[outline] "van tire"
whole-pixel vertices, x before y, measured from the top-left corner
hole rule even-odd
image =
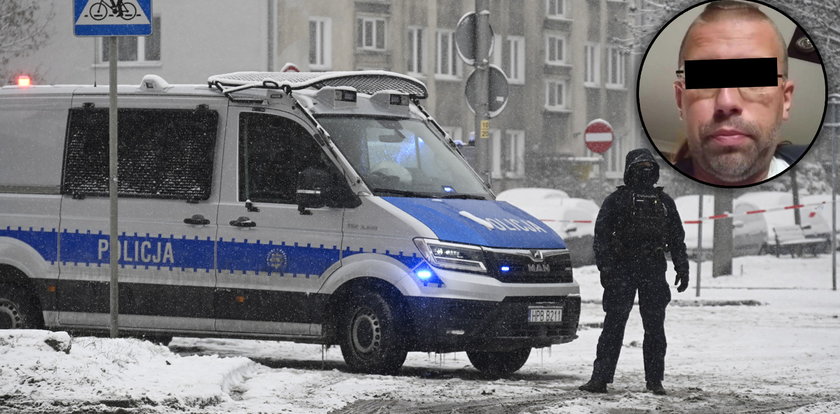
[[[341,336],[340,347],[345,361],[352,371],[375,374],[394,374],[399,371],[406,358],[407,354],[404,343],[404,337],[400,331],[400,320],[396,308],[387,300],[377,293],[364,291],[357,296],[350,298],[347,303],[347,309],[342,318],[340,328]]]
[[[31,296],[22,288],[16,285],[6,284],[0,284],[0,329],[35,329],[39,328],[39,319],[33,302]]]
[[[505,377],[519,370],[527,361],[532,348],[523,348],[510,351],[491,352],[483,351],[467,351],[467,356],[474,367],[485,374],[496,377]]]

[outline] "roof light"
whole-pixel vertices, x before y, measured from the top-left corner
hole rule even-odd
[[[172,87],[171,85],[160,76],[151,74],[146,74],[143,78],[140,85],[141,89],[148,91],[163,91]]]
[[[352,90],[347,90],[335,89],[335,101],[353,102],[357,102],[357,95],[356,91]]]
[[[406,93],[395,90],[389,89],[376,92],[371,96],[371,101],[377,109],[383,111],[404,116],[409,115],[410,111],[409,107],[410,103],[410,96]]]
[[[393,105],[399,105],[408,106],[409,104],[409,99],[408,95],[402,94],[391,94],[390,97],[390,104]]]
[[[316,93],[315,98],[318,101],[324,104],[329,108],[334,109],[348,109],[356,107],[357,99],[357,92],[354,88],[348,87],[337,87],[325,86]]]
[[[22,87],[27,87],[31,86],[31,78],[27,75],[19,75],[17,78],[17,86]]]

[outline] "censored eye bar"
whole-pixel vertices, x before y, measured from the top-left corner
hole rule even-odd
[[[769,58],[719,59],[709,60],[685,60],[684,65],[684,71],[676,71],[679,75],[681,72],[684,76],[686,89],[725,88],[756,87],[778,86],[778,78],[782,76],[777,73],[777,58],[771,57]]]

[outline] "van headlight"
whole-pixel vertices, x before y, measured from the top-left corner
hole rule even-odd
[[[481,247],[472,245],[444,242],[438,240],[417,238],[413,240],[421,253],[428,262],[434,266],[440,268],[466,271],[482,273],[486,273],[487,269],[485,263],[485,254]]]

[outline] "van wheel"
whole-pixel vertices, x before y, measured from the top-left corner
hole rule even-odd
[[[345,361],[352,371],[377,374],[394,374],[400,369],[405,360],[407,353],[399,327],[399,320],[395,308],[388,301],[378,294],[371,292],[366,292],[346,302],[349,308],[342,319],[341,350]]]
[[[498,377],[505,377],[519,370],[527,361],[532,348],[523,348],[518,350],[496,352],[474,351],[467,351],[467,356],[474,367],[485,374]]]
[[[39,328],[38,319],[30,297],[22,288],[14,285],[4,284],[0,284],[0,329],[20,329]]]

